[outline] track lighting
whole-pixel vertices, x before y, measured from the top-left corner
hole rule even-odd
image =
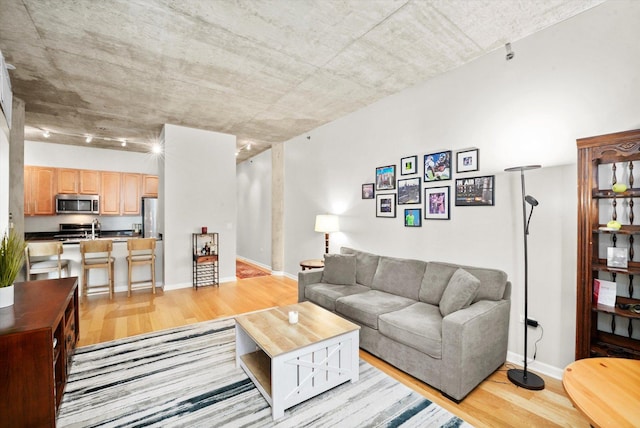
[[[51,134],[50,133],[48,130],[46,130],[43,132],[43,136],[46,138],[49,138]]]
[[[87,143],[91,143],[93,138],[91,135],[87,135],[85,139],[86,144]]]
[[[125,139],[121,139],[121,145],[122,147],[126,147],[127,143],[127,140]]]

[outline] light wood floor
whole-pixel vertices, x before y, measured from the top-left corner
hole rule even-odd
[[[80,310],[80,333],[79,346],[91,344],[222,317],[297,302],[297,282],[284,277],[266,276],[222,284],[218,287],[202,287],[197,290],[185,289],[164,292],[159,288],[155,296],[148,290],[136,290],[129,299],[125,293],[117,293],[112,301],[104,294],[81,299]],[[573,408],[563,389],[561,381],[543,376],[547,387],[541,391],[530,391],[517,387],[508,381],[505,366],[493,374],[466,397],[459,405],[445,398],[436,390],[361,350],[360,355],[365,360],[478,428],[483,427],[589,427],[587,420]]]

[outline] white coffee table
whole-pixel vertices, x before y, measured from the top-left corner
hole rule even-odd
[[[243,315],[236,317],[236,365],[242,367],[272,408],[273,420],[283,417],[286,409],[315,396],[347,381],[356,382],[359,377],[359,326],[309,302],[304,302]],[[297,324],[290,324],[288,318],[289,311],[297,311],[299,320]]]

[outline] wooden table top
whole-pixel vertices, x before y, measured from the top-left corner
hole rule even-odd
[[[614,427],[619,428],[640,426],[640,360],[610,358],[588,358],[579,360],[572,363],[565,369],[563,377],[563,385],[572,402],[589,420],[593,427]]]
[[[236,322],[241,325],[248,335],[272,358],[278,355],[298,349],[308,345],[359,329],[359,326],[334,314],[329,311],[310,302],[304,302],[241,315],[235,318]],[[288,320],[288,311],[298,311],[299,321],[295,324],[290,324]]]
[[[324,260],[320,259],[307,259],[309,260],[304,260],[300,262],[300,266],[306,268],[323,268],[324,266]]]

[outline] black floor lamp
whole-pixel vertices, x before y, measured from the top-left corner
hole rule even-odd
[[[523,218],[524,250],[524,369],[511,369],[507,372],[509,380],[516,385],[531,390],[541,390],[545,388],[544,380],[536,374],[527,372],[527,336],[528,304],[528,262],[527,239],[529,224],[534,207],[538,205],[538,201],[530,195],[526,195],[525,188],[525,184],[524,171],[534,169],[541,168],[541,165],[528,165],[508,168],[504,171],[513,172],[519,171],[521,178]],[[531,209],[527,220],[527,204],[531,205]]]

